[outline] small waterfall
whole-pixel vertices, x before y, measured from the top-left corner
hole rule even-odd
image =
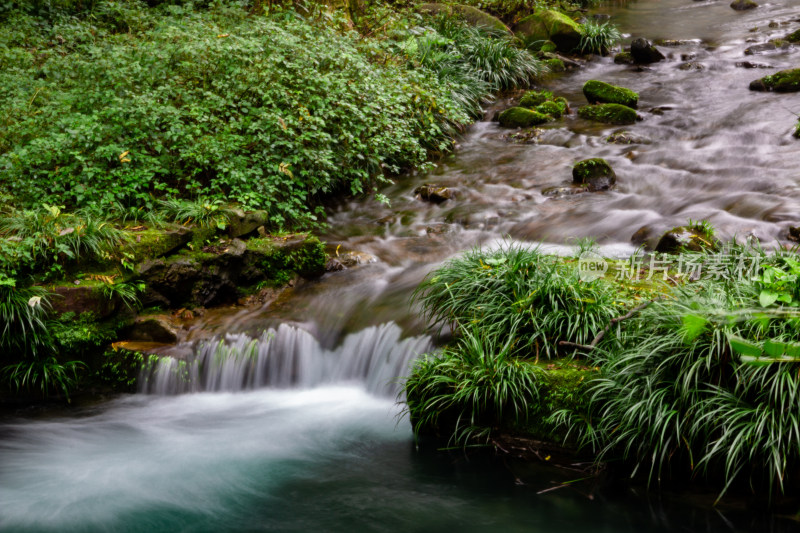
[[[181,360],[170,357],[161,357],[153,364],[145,366],[139,380],[142,393],[163,395],[205,391],[239,391],[264,387],[287,388],[309,388],[320,385],[353,382],[364,383],[370,393],[386,396],[396,396],[401,388],[399,379],[407,375],[412,359],[433,348],[428,336],[411,337],[401,340],[402,331],[394,322],[378,325],[346,336],[339,347],[331,350],[323,348],[314,336],[300,328],[283,324],[276,329],[269,329],[256,339],[244,334],[229,334],[222,338],[199,344],[195,349],[193,360]]]

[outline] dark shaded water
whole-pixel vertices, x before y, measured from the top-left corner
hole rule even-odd
[[[639,90],[641,122],[628,128],[600,127],[572,116],[546,127],[538,146],[509,144],[495,123],[478,122],[462,140],[459,150],[427,175],[413,175],[382,191],[393,200],[390,208],[366,200],[344,205],[332,214],[328,243],[368,254],[373,259],[296,290],[291,298],[257,309],[234,309],[210,313],[188,337],[229,336],[203,348],[186,343],[175,350],[190,361],[151,378],[146,394],[123,398],[66,416],[3,422],[0,426],[0,531],[307,531],[417,531],[464,530],[620,532],[649,531],[796,531],[798,522],[732,508],[711,509],[709,495],[650,495],[583,482],[541,495],[537,492],[574,478],[575,473],[535,466],[510,465],[416,452],[407,420],[400,419],[390,378],[403,372],[412,357],[431,346],[422,320],[407,300],[422,276],[441,261],[476,244],[491,244],[503,238],[542,243],[556,251],[580,237],[595,237],[607,253],[631,253],[631,236],[643,226],[653,235],[689,219],[709,219],[724,237],[754,235],[769,244],[784,239],[787,228],[800,220],[800,142],[789,136],[800,108],[800,96],[753,93],[746,89],[752,79],[799,64],[800,48],[745,57],[744,48],[800,28],[800,1],[775,0],[747,13],[734,12],[723,1],[645,0],[603,8],[623,30],[635,36],[689,40],[679,46],[662,48],[670,59],[641,72],[600,58],[576,73],[553,78],[544,84],[578,108],[584,101],[580,88],[585,79],[596,78]],[[568,184],[575,160],[603,156],[615,167],[619,180],[616,191],[551,199],[541,193],[546,188]],[[455,187],[459,197],[437,207],[414,199],[413,188],[425,182]],[[604,137],[622,128],[648,138],[649,144],[606,145]],[[681,55],[693,55],[703,69],[680,70]],[[747,70],[735,64],[746,60],[771,66]],[[183,381],[184,371],[197,378],[190,386]],[[272,378],[262,371],[273,364]]]

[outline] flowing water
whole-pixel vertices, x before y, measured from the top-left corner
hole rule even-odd
[[[727,1],[644,0],[609,4],[600,9],[631,36],[682,40],[664,48],[669,60],[639,70],[598,58],[579,71],[551,78],[543,84],[578,107],[584,103],[580,88],[586,79],[600,79],[639,91],[641,122],[626,128],[598,126],[572,116],[544,128],[538,145],[509,144],[495,122],[477,122],[464,136],[457,151],[428,173],[405,176],[382,191],[392,200],[389,207],[365,200],[333,208],[328,243],[363,253],[361,264],[296,288],[291,296],[261,307],[209,312],[156,371],[146,374],[141,393],[62,414],[0,421],[0,531],[398,531],[479,530],[617,532],[632,531],[793,531],[797,523],[736,508],[711,510],[707,495],[642,494],[638,489],[617,489],[589,481],[538,494],[576,475],[559,469],[418,452],[397,400],[398,383],[413,358],[434,346],[416,307],[409,305],[409,296],[426,272],[461,250],[506,239],[539,243],[556,252],[580,237],[594,237],[607,253],[631,253],[635,232],[647,238],[689,219],[709,219],[723,238],[752,235],[769,245],[784,239],[789,226],[800,222],[800,143],[789,135],[800,111],[800,95],[749,92],[749,81],[784,68],[800,67],[800,47],[745,56],[744,49],[800,28],[800,0],[774,0],[746,13],[731,10]],[[550,197],[543,190],[569,184],[574,161],[604,156],[616,170],[619,185],[612,192]],[[415,200],[413,189],[424,182],[455,188],[458,197],[439,206]],[[605,136],[622,128],[634,132],[649,142],[623,146],[604,143]],[[769,67],[743,68],[744,61]]]

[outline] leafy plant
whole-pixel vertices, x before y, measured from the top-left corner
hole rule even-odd
[[[113,280],[97,287],[105,297],[110,300],[117,298],[122,301],[124,305],[130,309],[137,309],[142,306],[137,295],[145,290],[145,285],[144,281],[139,280],[119,281],[115,282]]]
[[[45,319],[50,307],[47,293],[42,287],[17,287],[17,280],[0,271],[0,352],[13,352],[17,354],[34,353],[47,344],[47,331]]]
[[[482,438],[487,440],[498,426],[526,418],[531,404],[538,400],[543,373],[542,369],[512,356],[512,339],[500,345],[495,338],[483,335],[476,327],[471,327],[458,341],[454,347],[445,349],[441,354],[423,356],[416,364],[403,388],[407,401],[406,408],[416,432],[439,427],[440,419],[448,419],[443,426],[450,434],[450,442],[463,445]]]
[[[58,362],[55,357],[35,357],[25,359],[15,364],[7,366],[3,370],[5,378],[16,387],[17,391],[24,389],[31,391],[38,388],[42,395],[45,396],[52,392],[62,392],[69,401],[69,391],[76,385],[78,378],[78,369],[86,366],[82,361],[71,361],[63,363]]]
[[[593,19],[587,19],[583,24],[583,32],[580,40],[579,47],[580,53],[593,53],[601,55],[606,55],[612,48],[618,44],[621,39],[621,35],[618,29],[614,25],[607,22],[601,23]]]

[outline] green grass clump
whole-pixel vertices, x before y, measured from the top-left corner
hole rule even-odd
[[[580,53],[590,53],[602,55],[607,55],[613,47],[617,45],[621,39],[621,35],[617,27],[607,22],[601,23],[593,19],[589,19],[584,22],[579,47]]]
[[[588,282],[582,281],[576,263],[540,254],[536,249],[510,244],[495,250],[476,249],[449,261],[426,277],[414,293],[414,298],[421,303],[427,318],[439,327],[447,325],[459,332],[473,324],[480,324],[484,334],[497,342],[512,339],[512,355],[534,358],[557,356],[559,341],[587,343],[619,313],[613,287],[602,279]]]

